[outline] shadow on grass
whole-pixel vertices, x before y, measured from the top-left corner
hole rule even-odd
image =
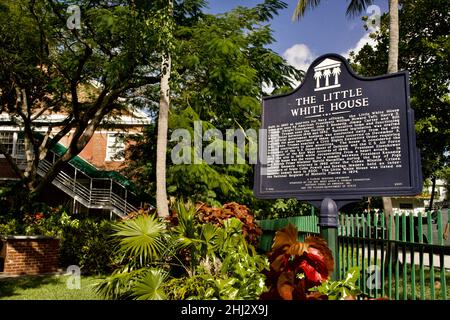
[[[0,298],[8,296],[13,296],[17,295],[17,290],[24,290],[28,289],[37,288],[44,285],[50,284],[54,284],[58,283],[58,279],[51,275],[38,275],[34,276],[22,276],[14,278],[0,279]]]

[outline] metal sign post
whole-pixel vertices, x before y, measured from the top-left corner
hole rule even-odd
[[[337,278],[339,263],[338,236],[338,209],[337,205],[333,199],[329,198],[325,198],[321,203],[319,219],[319,223],[321,235],[327,242],[329,247],[333,253],[334,261],[334,271],[332,277],[333,280],[337,280]]]

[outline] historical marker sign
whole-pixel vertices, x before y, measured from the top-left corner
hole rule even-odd
[[[262,127],[268,135],[259,142],[259,162],[256,167],[255,182],[255,196],[262,198],[279,198],[292,197],[302,200],[320,200],[327,197],[337,200],[358,198],[365,196],[415,195],[421,192],[422,184],[419,153],[416,147],[413,110],[409,106],[408,72],[403,72],[365,79],[355,74],[342,56],[329,54],[315,60],[310,67],[301,86],[289,94],[263,98]]]

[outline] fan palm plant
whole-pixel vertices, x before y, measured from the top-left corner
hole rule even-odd
[[[160,265],[160,259],[163,257],[167,247],[168,240],[165,223],[160,220],[156,217],[150,216],[139,216],[133,219],[123,221],[113,225],[114,234],[112,235],[113,241],[117,243],[117,251],[121,256],[122,267],[97,285],[96,290],[100,295],[106,298],[113,299],[143,298],[147,299],[154,298],[162,298],[161,285],[164,273],[162,270],[152,269],[147,268],[156,265]],[[149,291],[145,294],[141,294],[146,287]]]
[[[137,281],[136,282],[132,290],[133,292],[133,296],[138,300],[166,300],[166,295],[163,288],[163,284],[167,279],[167,273],[159,269],[149,269],[145,276]]]
[[[165,248],[165,224],[153,216],[139,216],[136,218],[131,220],[127,220],[113,226],[115,233],[112,235],[119,241],[118,253],[129,260],[138,261],[141,267],[145,265],[150,261],[155,260],[160,257]]]

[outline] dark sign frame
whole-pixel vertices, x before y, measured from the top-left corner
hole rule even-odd
[[[377,92],[377,94],[401,94],[406,100],[406,106],[401,104],[400,108],[406,108],[406,119],[402,118],[399,121],[406,121],[406,132],[400,132],[401,136],[402,146],[406,143],[408,152],[408,169],[409,183],[406,185],[395,187],[376,186],[362,189],[332,189],[298,190],[272,190],[268,191],[262,190],[262,184],[261,171],[262,167],[260,155],[268,152],[267,144],[260,141],[258,148],[258,161],[255,168],[254,193],[255,197],[263,199],[286,198],[294,198],[305,201],[319,201],[325,198],[331,198],[337,200],[342,200],[359,199],[365,196],[401,196],[416,195],[422,192],[422,175],[421,168],[420,153],[416,145],[416,141],[414,123],[414,112],[410,107],[409,99],[410,95],[409,88],[409,73],[405,71],[374,77],[362,77],[356,74],[352,69],[345,58],[336,54],[326,54],[316,59],[311,65],[305,75],[305,79],[299,87],[290,93],[265,97],[263,98],[262,109],[262,129],[267,129],[266,106],[277,101],[283,101],[287,97],[298,95],[306,85],[308,81],[313,75],[313,68],[323,61],[328,58],[335,60],[339,60],[350,76],[354,79],[367,83],[379,84],[381,80],[396,78],[400,79],[403,83],[404,92]],[[267,146],[261,149],[262,144]],[[376,172],[384,169],[374,170]]]

